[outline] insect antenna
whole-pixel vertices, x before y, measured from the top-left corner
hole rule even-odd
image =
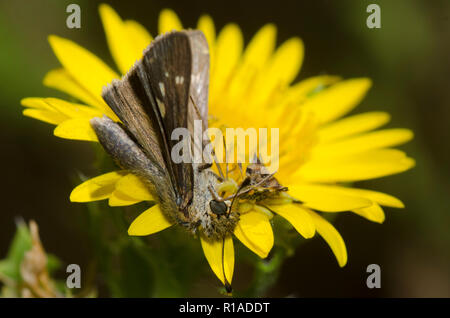
[[[223,171],[218,160],[216,155],[214,151],[213,152],[213,159],[217,167],[219,174],[223,181],[224,179],[225,181],[225,175],[224,177]]]
[[[240,191],[250,183],[250,178],[246,178],[242,183],[238,189],[235,194],[225,199],[226,200],[232,198],[232,203],[231,201],[230,208],[228,214],[229,215],[231,213],[232,209],[234,203],[236,198],[237,198],[240,193]]]
[[[234,201],[234,199],[239,195],[237,194],[241,195],[247,193],[253,189],[254,189],[269,179],[274,176],[275,173],[272,173],[263,178],[262,180],[255,184],[250,187],[243,192],[242,193],[238,193],[242,190],[242,188],[248,185],[250,181],[250,179],[248,176],[246,179],[245,178],[243,182],[236,193],[224,199],[225,200],[233,199],[232,204]]]
[[[189,95],[190,99],[192,102],[196,112],[199,118],[202,118],[201,113],[199,109],[192,96],[193,95]]]
[[[240,172],[241,178],[242,179],[244,179],[243,174],[242,165],[239,161],[238,163],[238,167]]]
[[[225,154],[227,154],[227,150],[225,138],[222,134],[222,139],[225,152]],[[228,180],[228,172],[229,174],[228,166],[228,162],[226,159],[226,180]]]

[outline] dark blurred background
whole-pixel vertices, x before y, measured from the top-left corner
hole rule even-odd
[[[300,36],[305,44],[305,59],[299,79],[326,73],[340,75],[345,78],[366,76],[373,79],[373,88],[355,112],[382,110],[392,114],[391,127],[406,127],[415,131],[415,139],[401,148],[417,160],[417,167],[405,173],[382,179],[363,182],[357,185],[392,194],[402,199],[406,206],[404,210],[385,209],[388,218],[382,226],[350,214],[341,215],[335,222],[347,245],[350,260],[344,269],[339,268],[331,252],[322,240],[316,238],[300,246],[296,254],[285,262],[278,283],[269,291],[269,296],[394,297],[450,297],[450,190],[449,181],[450,57],[450,1],[415,1],[411,0],[381,1],[318,1],[165,1],[107,1],[123,18],[138,20],[156,35],[158,14],[162,8],[173,8],[186,26],[194,27],[200,14],[209,13],[219,29],[229,22],[236,22],[241,26],[246,42],[266,22],[277,24],[279,43],[293,36]],[[14,1],[0,0],[0,126],[1,163],[0,259],[5,255],[15,230],[15,218],[35,219],[40,226],[41,236],[47,251],[57,255],[66,263],[87,264],[93,253],[80,220],[81,205],[69,203],[69,195],[73,186],[73,176],[80,172],[89,175],[96,173],[92,165],[94,154],[86,143],[59,139],[52,135],[52,126],[21,115],[20,99],[29,96],[63,96],[42,85],[42,79],[47,71],[60,65],[46,42],[48,34],[55,34],[72,39],[93,52],[112,65],[98,13],[98,1],[59,1],[53,0]],[[78,2],[82,13],[81,29],[66,29],[66,5]],[[381,265],[382,289],[367,289],[366,284],[366,266],[373,263]],[[372,2],[381,6],[381,29],[367,29],[366,24],[366,8]],[[209,285],[192,292],[197,296],[208,296]],[[240,280],[238,268],[234,279]]]

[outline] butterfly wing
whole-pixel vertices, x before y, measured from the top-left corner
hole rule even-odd
[[[158,197],[163,211],[177,211],[176,200],[176,195],[168,178],[167,173],[163,170],[145,154],[143,150],[128,134],[119,124],[105,116],[101,118],[97,117],[93,118],[90,122],[100,142],[104,148],[118,165],[128,170],[142,178],[145,183],[152,194]],[[169,212],[167,215],[170,216]]]
[[[189,162],[175,163],[171,157],[171,151],[177,141],[171,139],[172,131],[177,128],[187,128],[193,137],[193,122],[196,118],[204,121],[203,127],[207,127],[207,97],[209,73],[209,61],[208,48],[203,34],[198,31],[173,32],[157,37],[145,51],[142,59],[138,61],[122,80],[115,81],[105,89],[102,95],[105,100],[122,121],[126,128],[149,157],[153,161],[169,174],[179,205],[188,203],[192,197],[193,178],[192,153],[186,154],[192,157]]]
[[[142,148],[151,161],[162,170],[166,170],[166,165],[162,151],[164,143],[163,135],[162,137],[155,115],[151,112],[147,112],[142,106],[150,102],[147,98],[139,79],[136,73],[132,70],[121,80],[115,80],[103,89],[102,96],[106,102],[116,114],[124,125],[124,127]]]
[[[202,128],[204,132],[208,127],[208,101],[209,79],[209,70],[210,66],[209,61],[209,51],[207,42],[205,37],[201,31],[187,31],[190,40],[192,53],[192,70],[191,79],[189,113],[191,122],[194,120],[202,120]]]

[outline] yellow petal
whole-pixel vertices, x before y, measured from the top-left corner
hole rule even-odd
[[[28,98],[23,98],[20,102],[22,106],[26,107],[30,107],[36,109],[51,110],[55,111],[55,109],[49,106],[47,102],[45,102],[45,98],[35,97],[26,97]]]
[[[113,71],[101,60],[96,56],[82,47],[71,41],[57,36],[51,35],[49,39],[50,44],[57,58],[74,79],[93,95],[99,98],[101,96],[102,88],[119,76]],[[108,116],[113,112],[108,108],[103,109]],[[117,119],[110,116],[113,120]]]
[[[202,15],[199,19],[197,26],[197,29],[202,31],[204,34],[207,40],[209,47],[212,48],[214,47],[216,34],[215,31],[215,26],[213,21],[211,17],[207,15]]]
[[[370,190],[358,189],[354,188],[348,189],[347,187],[346,191],[351,194],[355,195],[359,195],[369,199],[383,206],[385,206],[397,208],[404,208],[404,204],[398,199],[390,195],[383,193]]]
[[[133,221],[128,230],[128,234],[132,236],[144,236],[152,234],[164,230],[174,224],[167,219],[167,218],[160,209],[159,205],[155,205],[142,213]]]
[[[110,51],[120,71],[125,74],[134,63],[141,57],[146,46],[150,45],[150,37],[141,26],[140,28],[137,23],[133,24],[126,24],[114,10],[109,5],[101,4],[99,8],[100,14],[106,35],[107,40]],[[136,34],[131,32],[133,31],[137,31]],[[137,42],[142,45],[137,45]]]
[[[140,180],[138,176],[130,173],[123,177],[118,181],[116,185],[116,189],[129,197],[139,201],[150,201],[154,200],[154,198],[149,191],[147,186]]]
[[[411,130],[405,129],[387,129],[368,133],[355,137],[344,139],[343,140],[323,145],[319,145],[314,148],[311,161],[316,158],[341,156],[350,155],[374,149],[392,147],[405,143],[413,138],[413,134]]]
[[[349,211],[354,209],[367,207],[372,205],[372,201],[359,196],[350,196],[337,191],[333,191],[332,187],[316,185],[294,185],[289,187],[289,192],[292,196],[301,201],[304,206],[314,209],[326,212],[332,212]]]
[[[77,118],[71,119],[65,121],[61,123],[56,127],[54,131],[54,135],[61,138],[77,140],[90,141],[98,142],[97,136],[90,124],[90,118]]]
[[[361,133],[375,129],[382,126],[387,123],[390,119],[390,114],[383,112],[369,112],[348,117],[335,122],[329,124],[323,127],[319,131],[319,141],[322,143],[326,143],[335,141],[343,138]]]
[[[252,251],[262,258],[266,258],[273,246],[274,238],[272,228],[268,217],[264,214],[253,211],[241,215],[240,220],[234,231],[234,235],[246,246]]]
[[[211,97],[218,96],[218,92],[220,92],[226,84],[231,74],[234,70],[241,56],[243,45],[243,39],[242,34],[238,26],[234,24],[228,24],[223,28],[218,36],[214,52],[215,56],[215,62],[211,70]]]
[[[368,190],[356,188],[350,188],[341,186],[329,185],[313,185],[316,187],[322,187],[323,191],[327,191],[344,195],[356,197],[360,197],[368,199],[381,205],[386,206],[397,208],[404,208],[404,204],[398,199],[390,195],[372,190]],[[288,187],[291,191],[292,186]]]
[[[66,119],[78,117],[88,117],[101,116],[101,112],[94,108],[86,105],[77,104],[65,101],[61,99],[55,98],[34,98],[25,98],[21,100],[21,104],[26,107],[31,107],[36,109],[40,109],[58,112],[65,116]]]
[[[359,79],[352,79],[339,82],[307,99],[303,106],[305,110],[312,111],[316,114],[318,121],[323,124],[336,119],[344,115],[358,105],[365,95],[371,85],[371,81],[366,78],[361,78]]]
[[[264,215],[265,216],[270,220],[273,219],[274,215],[270,210],[260,205],[252,204],[253,207],[252,208],[254,211]],[[278,205],[276,204],[281,204],[292,203],[292,200],[288,201],[283,201],[282,203],[276,202],[271,202],[267,204],[269,204]],[[242,213],[241,206],[243,205],[240,205],[239,208],[239,212]],[[244,208],[245,210],[245,205]]]
[[[308,211],[314,222],[317,231],[327,243],[330,247],[334,254],[337,260],[340,267],[346,266],[347,261],[347,252],[345,244],[341,236],[337,230],[327,221],[322,217],[316,213],[312,211]]]
[[[270,57],[275,47],[276,41],[276,33],[277,31],[275,25],[271,24],[267,24],[260,29],[253,37],[247,46],[243,55],[243,63],[246,64],[251,65],[255,67],[260,68],[265,64]],[[280,54],[277,50],[276,54]]]
[[[104,174],[86,181],[74,188],[70,196],[70,201],[75,202],[88,202],[106,199],[114,192],[116,182],[128,172],[122,171],[115,171],[108,173]]]
[[[84,102],[89,105],[95,106],[100,109],[104,109],[106,107],[102,99],[98,96],[94,96],[72,77],[71,78],[70,74],[63,68],[52,70],[45,75],[43,82],[44,85],[58,90],[63,92],[79,100]]]
[[[95,108],[85,105],[68,102],[64,100],[55,98],[46,98],[42,100],[51,108],[65,115],[70,118],[91,118],[99,116],[102,116],[102,112]]]
[[[255,92],[258,91],[252,102],[255,105],[259,105],[268,102],[270,97],[273,95],[275,90],[284,88],[294,80],[300,70],[303,61],[304,51],[303,42],[298,38],[291,38],[282,44],[273,55],[267,67],[264,71],[264,73],[255,84]]]
[[[276,27],[272,24],[268,24],[260,29],[251,40],[244,52],[242,60],[234,76],[229,90],[230,98],[243,98],[243,95],[249,92],[249,86],[254,83],[255,77],[261,69],[265,66],[273,51],[276,41]]]
[[[268,206],[268,208],[284,218],[305,238],[310,238],[314,236],[315,232],[315,228],[314,223],[308,212],[308,209],[303,207],[299,204],[285,204],[283,205],[272,205]]]
[[[165,9],[163,10],[162,10],[159,17],[158,26],[159,34],[163,34],[174,30],[182,30],[183,28],[181,23],[178,17],[175,12],[169,9]]]
[[[110,196],[108,201],[108,205],[113,207],[118,206],[127,206],[135,204],[141,202],[141,200],[137,200],[117,190],[117,186],[116,184],[116,189]]]
[[[43,109],[32,108],[28,108],[22,111],[24,116],[30,117],[47,123],[57,125],[66,120],[67,120],[67,116],[64,115],[56,111],[49,110]]]
[[[207,15],[202,15],[199,19],[197,26],[197,29],[202,31],[204,34],[206,38],[208,44],[209,50],[209,54],[210,70],[214,68],[213,67],[215,63],[215,56],[216,32],[214,23],[211,17]]]
[[[353,212],[373,222],[379,223],[383,223],[385,219],[385,215],[383,210],[378,204],[374,202],[371,206],[363,208],[361,208],[353,210]]]
[[[347,182],[363,180],[381,177],[398,173],[405,171],[413,167],[415,163],[413,159],[409,158],[401,151],[392,149],[379,149],[350,156],[324,159],[311,161],[302,166],[294,176],[294,179],[298,178],[310,182]]]
[[[124,23],[116,11],[106,4],[101,4],[99,7],[99,11],[109,48],[112,56],[122,74],[126,73],[136,60],[135,58],[135,54],[129,44],[129,38]]]
[[[297,104],[304,101],[310,93],[320,88],[325,86],[330,85],[340,80],[340,77],[336,76],[322,75],[324,76],[317,76],[308,78],[290,87],[282,97],[281,104]]]
[[[143,54],[143,50],[150,44],[153,39],[151,35],[144,26],[137,22],[132,20],[126,20],[124,22],[126,30],[130,39],[131,44],[134,48],[137,57],[140,58]]]
[[[271,88],[280,84],[288,84],[293,81],[299,72],[303,61],[304,53],[304,45],[300,38],[295,37],[284,42],[275,52],[269,63],[265,81],[265,86]]]
[[[232,238],[230,235],[223,240],[210,240],[205,237],[201,234],[200,239],[204,254],[211,268],[215,274],[219,279],[225,286],[230,286],[232,282],[233,273],[234,269],[234,250]]]

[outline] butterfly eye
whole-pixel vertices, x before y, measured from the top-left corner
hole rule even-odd
[[[210,207],[212,212],[219,216],[227,213],[227,206],[224,202],[215,200],[211,200],[210,203]]]

